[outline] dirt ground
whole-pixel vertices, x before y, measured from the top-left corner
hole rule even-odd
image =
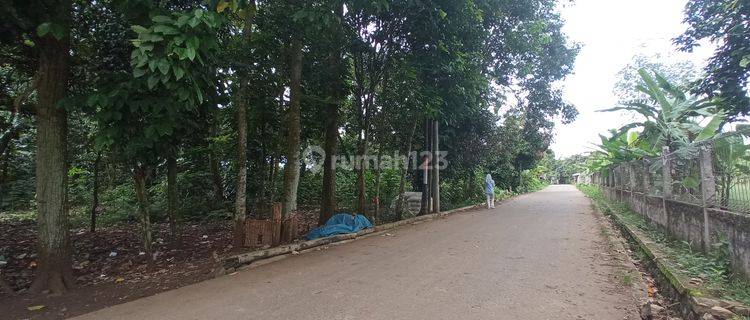
[[[614,247],[609,235],[603,229],[598,216],[592,212],[589,201],[573,186],[551,186],[543,191],[514,198],[490,210],[480,210],[399,228],[390,232],[279,259],[232,274],[83,315],[81,319],[402,319],[640,319],[638,308],[647,288],[637,270],[624,268],[623,260],[615,257],[625,249]],[[623,272],[634,272],[632,277],[623,277]]]
[[[0,261],[0,273],[5,280],[16,292],[12,295],[0,291],[0,319],[57,319],[66,318],[192,284],[212,278],[218,260],[232,251],[231,229],[228,222],[212,222],[188,223],[183,230],[183,245],[176,249],[168,241],[168,227],[165,223],[156,225],[153,261],[143,254],[137,224],[126,224],[100,229],[93,233],[85,229],[73,230],[71,235],[74,248],[73,264],[77,287],[63,296],[49,296],[45,294],[31,294],[26,291],[32,281],[36,267],[36,224],[32,221],[0,222]],[[308,229],[318,222],[314,211],[306,211],[301,214],[301,229]],[[38,306],[44,306],[38,310],[27,310]]]

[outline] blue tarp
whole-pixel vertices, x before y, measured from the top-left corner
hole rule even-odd
[[[343,234],[357,232],[361,230],[373,227],[370,221],[364,216],[359,214],[355,216],[348,213],[340,213],[331,217],[323,226],[310,230],[306,237],[309,240],[326,237],[338,234]]]

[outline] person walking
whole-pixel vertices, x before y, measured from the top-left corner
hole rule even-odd
[[[495,208],[494,203],[494,191],[495,183],[490,174],[487,174],[485,178],[485,190],[487,198],[487,204],[488,208]]]

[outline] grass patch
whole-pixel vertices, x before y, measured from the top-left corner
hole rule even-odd
[[[631,275],[628,271],[621,269],[616,271],[615,276],[621,281],[623,285],[627,286],[631,286],[634,282],[634,278],[632,274]]]
[[[687,242],[675,239],[653,226],[642,216],[630,210],[626,203],[607,201],[599,187],[587,185],[579,185],[578,188],[585,194],[594,201],[604,214],[615,214],[627,225],[638,230],[648,238],[664,256],[666,264],[677,273],[679,277],[684,279],[699,278],[704,282],[700,285],[700,292],[695,292],[696,295],[706,294],[719,298],[737,301],[750,306],[750,283],[732,271],[730,261],[729,243],[720,236],[707,255]],[[642,260],[647,257],[638,250],[636,254],[638,259]]]
[[[0,212],[0,223],[15,222],[36,221],[36,213],[33,211],[19,211],[17,212]]]

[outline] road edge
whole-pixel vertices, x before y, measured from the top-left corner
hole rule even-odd
[[[718,306],[723,308],[722,304],[723,300],[711,298],[696,297],[692,291],[682,283],[675,273],[664,261],[654,249],[649,246],[647,241],[641,238],[640,234],[621,219],[610,206],[610,204],[607,199],[600,204],[587,196],[595,208],[610,218],[613,223],[618,227],[623,235],[628,239],[631,246],[645,255],[644,266],[654,277],[660,288],[668,293],[678,304],[678,310],[682,317],[688,320],[699,319],[704,319],[703,316],[707,314],[711,315],[715,315],[712,308]],[[742,312],[743,310],[733,310]],[[719,319],[715,317],[710,319]]]
[[[378,235],[402,226],[446,217],[454,214],[472,211],[481,207],[481,203],[442,212],[419,216],[380,225],[354,233],[342,234],[311,240],[302,241],[270,248],[252,251],[233,255],[222,259],[220,265],[214,272],[214,276],[217,277],[234,272],[253,263],[283,255],[297,253],[318,247],[326,245],[359,239],[367,236]],[[501,202],[503,202],[516,197],[511,197]]]

